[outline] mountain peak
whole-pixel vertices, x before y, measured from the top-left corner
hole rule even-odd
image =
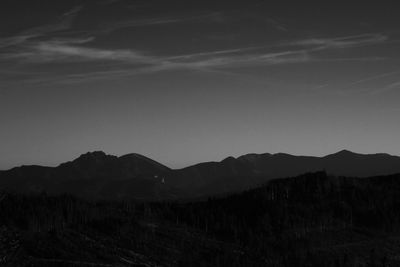
[[[90,151],[88,152],[83,154],[82,153],[80,157],[86,157],[84,156],[91,157],[102,157],[106,156],[106,153],[102,151],[96,151],[90,152]]]
[[[147,167],[152,169],[156,169],[159,171],[169,171],[170,169],[166,166],[152,159],[140,154],[136,153],[131,153],[119,157],[120,162],[121,161],[128,162],[135,164],[135,166],[141,165],[142,167],[147,166]]]
[[[136,153],[128,153],[130,154],[126,154],[119,157],[121,159],[125,159],[123,158],[129,159],[127,158],[134,159],[138,159],[149,160],[149,158],[143,155]]]
[[[226,158],[221,161],[222,162],[233,162],[237,159],[232,156],[230,156]]]
[[[342,149],[344,150],[340,150],[339,152],[336,153],[339,154],[356,154],[356,153],[346,149]]]
[[[100,160],[111,157],[115,157],[114,156],[108,155],[104,152],[102,151],[94,151],[92,152],[88,152],[79,156],[75,161],[78,160],[78,161],[83,160]]]
[[[344,157],[353,156],[362,155],[357,153],[356,153],[346,149],[342,149],[344,150],[341,150],[335,153],[325,156],[326,157]]]
[[[77,158],[72,161],[60,164],[60,166],[67,166],[71,164],[83,166],[84,165],[95,165],[102,164],[106,161],[117,158],[116,156],[108,155],[105,152],[101,151],[92,151],[94,152],[89,152],[82,154]]]

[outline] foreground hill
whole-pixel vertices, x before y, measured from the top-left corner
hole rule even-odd
[[[261,187],[241,193],[221,198],[215,198],[200,202],[163,202],[141,203],[129,201],[92,203],[67,196],[28,195],[0,194],[0,266],[219,266],[246,266],[309,267],[330,266],[334,267],[367,266],[400,266],[400,174],[361,179],[329,176],[324,172],[316,172],[292,178],[273,180]]]
[[[242,191],[264,183],[271,179],[298,175],[304,173],[324,170],[330,174],[340,176],[364,177],[400,173],[400,157],[383,154],[376,154],[364,155],[344,150],[337,153],[323,157],[295,156],[281,153],[275,154],[250,154],[241,156],[237,158],[229,157],[219,162],[209,162],[201,163],[181,169],[173,170],[153,160],[138,154],[130,154],[119,157],[107,155],[103,152],[93,152],[84,154],[70,162],[64,163],[54,168],[38,166],[23,166],[6,171],[0,172],[0,188],[13,192],[46,192],[52,194],[68,193],[77,196],[90,199],[118,199],[129,198],[147,200],[196,198]]]

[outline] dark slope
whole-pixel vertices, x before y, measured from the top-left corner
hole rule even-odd
[[[195,202],[175,207],[175,214],[165,213],[171,221],[178,216],[181,223],[197,228],[204,229],[208,234],[224,241],[243,244],[243,255],[261,259],[269,266],[400,266],[400,204],[399,200],[400,190],[400,175],[379,176],[370,178],[330,177],[324,172],[316,172],[292,178],[272,180],[268,184],[255,189],[223,198],[215,198],[205,202]]]
[[[362,177],[391,174],[400,172],[400,157],[393,156],[386,154],[378,154],[364,155],[344,150],[337,153],[323,157],[295,156],[281,153],[275,154],[250,154],[241,156],[237,158],[229,157],[219,162],[207,162],[194,165],[183,169],[173,170],[153,160],[138,154],[130,154],[119,157],[107,155],[103,152],[93,152],[84,154],[70,162],[64,163],[54,168],[35,166],[24,166],[6,171],[0,172],[0,188],[17,192],[32,192],[69,193],[88,198],[125,198],[150,199],[203,197],[242,191],[259,185],[271,179],[298,175],[304,173],[324,170],[331,175]]]
[[[3,189],[15,192],[40,192],[45,191],[49,193],[69,193],[77,196],[87,198],[104,199],[126,198],[151,199],[168,198],[173,197],[174,191],[162,182],[161,174],[171,171],[169,168],[146,157],[136,154],[131,154],[119,157],[107,155],[103,152],[98,151],[84,154],[70,162],[64,163],[55,168],[35,166],[25,166],[5,171],[0,174],[0,185]]]
[[[363,155],[344,150],[337,153],[323,157],[297,156],[282,153],[274,154],[249,154],[241,156],[237,158],[230,157],[220,162],[214,162],[202,163],[169,173],[167,182],[183,191],[188,192],[193,196],[198,196],[216,194],[220,194],[243,190],[254,187],[271,179],[298,175],[304,173],[324,170],[328,173],[333,175],[344,176],[365,177],[379,175],[386,175],[400,172],[400,157],[383,154],[377,154]]]
[[[91,179],[99,177],[102,177],[110,179],[125,179],[129,178],[153,176],[170,170],[169,168],[144,156],[137,154],[130,154],[119,157],[107,155],[103,152],[98,151],[98,152],[87,153],[82,155],[73,161],[62,164],[55,168],[57,174],[67,179]]]
[[[367,154],[369,155],[359,154],[345,150],[338,152],[338,153],[326,156],[321,159],[323,165],[327,172],[332,174],[339,175],[347,176],[364,177],[380,175],[385,175],[389,174],[398,173],[400,168],[400,157],[394,156],[387,154],[379,153],[381,154]]]
[[[243,189],[245,180],[240,179],[238,184],[239,188],[235,188],[235,177],[251,177],[255,175],[254,169],[247,163],[238,161],[232,157],[229,157],[220,162],[210,162],[202,163],[182,169],[174,171],[168,174],[166,179],[167,183],[171,183],[173,186],[191,194],[202,195],[207,194],[228,192],[232,189]]]
[[[322,171],[294,177],[274,180],[258,188],[221,198],[213,198],[203,202],[161,202],[141,203],[128,201],[101,203],[85,202],[69,196],[54,196],[39,195],[23,196],[10,194],[0,195],[0,266],[205,266],[242,266],[309,267],[400,266],[400,174],[367,178],[333,177]]]

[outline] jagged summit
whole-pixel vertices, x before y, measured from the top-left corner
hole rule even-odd
[[[102,166],[114,161],[118,158],[117,157],[112,155],[107,155],[105,152],[101,151],[92,151],[94,152],[89,152],[82,154],[77,158],[71,161],[64,163],[61,164],[57,167],[62,168],[69,168],[71,167],[83,169],[94,168],[97,166]]]
[[[92,152],[88,152],[81,155],[76,159],[73,161],[82,161],[89,160],[98,161],[114,158],[112,159],[118,158],[115,156],[106,154],[105,152],[101,151],[94,151]]]
[[[105,152],[101,151],[96,151],[90,152],[89,150],[89,152],[82,154],[77,158],[96,158],[105,157],[108,155]]]

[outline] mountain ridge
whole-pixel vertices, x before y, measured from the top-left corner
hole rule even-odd
[[[136,153],[132,153],[120,156],[109,155],[102,151],[87,152],[73,160],[51,167],[35,165],[16,167],[9,170],[0,171],[0,188],[18,192],[28,192],[71,193],[86,198],[128,198],[151,199],[204,197],[219,194],[231,193],[245,190],[267,182],[272,179],[294,176],[305,173],[325,170],[329,175],[356,177],[367,177],[400,173],[400,157],[382,153],[370,154],[361,154],[346,150],[342,150],[322,157],[310,156],[300,156],[283,153],[246,154],[235,158],[231,156],[219,161],[203,162],[180,169],[172,169],[150,158]]]
[[[95,150],[91,152],[89,151],[79,155],[78,157],[70,161],[62,162],[57,165],[53,166],[34,164],[25,164],[17,165],[13,167],[0,170],[0,172],[9,171],[16,168],[25,167],[37,167],[54,168],[58,167],[63,164],[77,160],[83,156],[87,155],[96,154],[101,154],[112,157],[121,158],[132,156],[137,156],[135,157],[146,159],[172,170],[178,170],[183,169],[204,163],[213,163],[211,162],[219,163],[227,159],[231,158],[236,159],[240,159],[248,157],[275,156],[279,156],[284,155],[295,157],[321,158],[324,158],[332,156],[346,153],[354,155],[367,156],[384,156],[400,158],[400,155],[396,155],[382,152],[378,153],[360,153],[345,149],[343,149],[334,153],[323,155],[325,156],[314,156],[299,154],[301,155],[292,154],[283,152],[271,153],[249,153],[238,156],[227,156],[219,161],[215,160],[201,162],[178,168],[171,168],[166,165],[161,163],[141,154],[137,153],[129,153],[118,156],[110,154],[108,154],[101,150]]]

